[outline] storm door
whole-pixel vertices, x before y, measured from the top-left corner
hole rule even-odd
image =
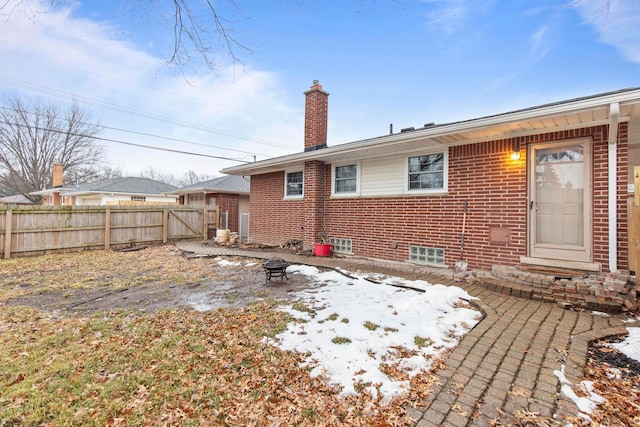
[[[558,260],[590,262],[592,250],[591,213],[591,201],[592,195],[591,180],[592,160],[590,139],[580,139],[554,143],[530,145],[529,161],[529,231],[530,253],[532,257]]]

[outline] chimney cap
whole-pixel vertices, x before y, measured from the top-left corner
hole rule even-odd
[[[306,95],[313,92],[320,92],[325,94],[326,95],[330,95],[322,89],[322,85],[318,82],[320,81],[316,79],[317,80],[313,80],[313,84],[311,85],[310,89],[304,92],[305,96]]]
[[[315,79],[317,80],[313,80],[313,82],[310,88],[310,90],[322,90],[322,86],[319,82],[319,80]]]

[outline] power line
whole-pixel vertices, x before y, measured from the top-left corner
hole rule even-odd
[[[236,152],[253,156],[259,156],[269,158],[270,156],[258,153],[235,149],[223,147],[179,139],[165,136],[142,132],[114,127],[106,126],[100,124],[84,122],[78,122],[85,125],[98,127],[128,133],[145,136],[177,142],[194,145],[230,151]],[[17,112],[14,108],[4,107],[0,106],[0,109]],[[34,116],[38,114],[31,111],[21,110]]]
[[[279,148],[292,149],[293,147],[275,142],[222,130],[184,121],[175,119],[157,114],[145,112],[116,104],[98,100],[64,91],[49,88],[39,85],[18,80],[3,76],[0,76],[0,80],[8,81],[14,86],[26,88],[30,90],[62,98],[66,98],[75,99],[85,104],[94,105],[111,110],[135,115],[163,122],[171,122],[186,127],[229,137],[254,142]]]
[[[79,137],[92,139],[96,140],[116,143],[124,145],[132,146],[150,149],[167,152],[210,158],[237,162],[242,163],[249,163],[242,159],[237,159],[220,156],[211,155],[180,150],[166,148],[143,144],[129,142],[113,139],[87,135],[69,132],[56,129],[47,128],[12,122],[8,122],[4,120],[0,120],[0,123],[15,126],[24,127],[41,131],[46,131]]]

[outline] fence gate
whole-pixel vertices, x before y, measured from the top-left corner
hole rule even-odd
[[[205,239],[208,225],[208,216],[204,218],[204,211],[200,209],[196,210],[169,209],[168,211],[167,236],[168,239],[178,239],[201,238]]]

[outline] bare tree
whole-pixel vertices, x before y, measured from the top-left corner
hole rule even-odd
[[[186,186],[213,179],[214,178],[212,175],[201,173],[203,174],[198,174],[192,170],[188,170],[190,171],[185,172],[181,178],[178,182],[178,186]]]
[[[148,168],[140,172],[139,177],[146,178],[165,183],[170,185],[177,186],[179,185],[179,181],[174,174],[164,172],[149,166]]]
[[[220,52],[231,58],[233,64],[243,64],[240,53],[250,53],[249,47],[237,39],[233,32],[246,18],[235,0],[216,1],[210,0],[122,0],[109,3],[116,11],[119,7],[123,16],[139,16],[143,20],[166,26],[166,31],[173,33],[173,41],[165,56],[168,65],[173,65],[184,72],[184,66],[202,61],[210,70],[216,71],[219,67],[215,60]],[[38,9],[38,3],[33,0],[0,0],[0,9],[7,17],[19,10],[27,14],[35,21],[42,11]],[[72,0],[51,0],[46,2],[55,8],[72,2]]]
[[[156,169],[151,166],[139,173],[140,177],[151,179],[178,187],[186,186],[213,179],[212,175],[202,173],[198,174],[191,170],[184,173],[181,177],[177,177],[176,175]]]
[[[90,124],[90,114],[75,102],[64,112],[58,106],[24,102],[16,97],[8,97],[0,108],[0,186],[21,194],[37,203],[39,198],[28,193],[51,187],[53,165],[60,162],[65,168],[65,177],[80,182],[85,182],[100,170],[102,159],[102,147],[96,143],[95,137],[99,130],[97,125]]]

